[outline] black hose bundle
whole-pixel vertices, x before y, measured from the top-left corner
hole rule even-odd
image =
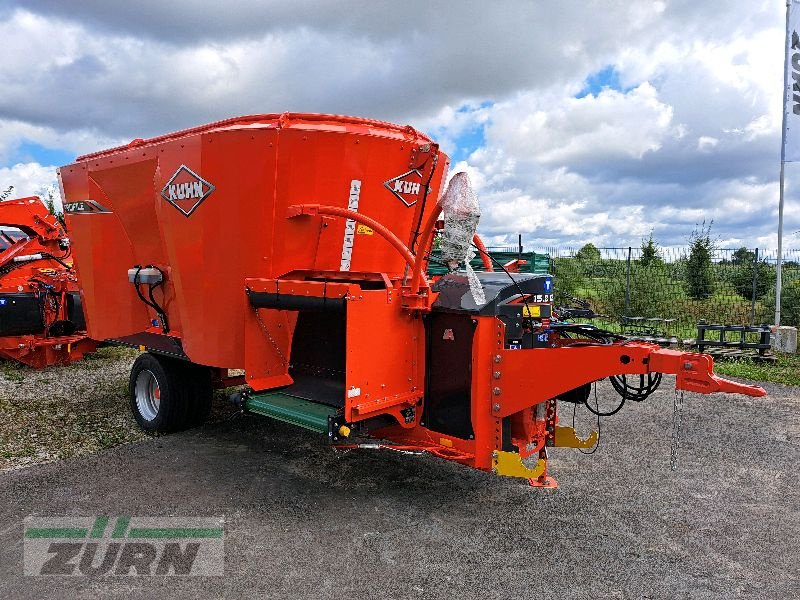
[[[164,310],[156,301],[153,295],[154,289],[163,285],[165,278],[163,271],[155,265],[149,265],[143,268],[155,268],[161,275],[161,281],[154,284],[148,284],[148,293],[149,301],[145,297],[141,291],[140,287],[139,275],[143,267],[137,265],[133,283],[138,296],[143,303],[152,308],[157,314],[161,322],[163,330],[165,334],[169,333],[169,326],[166,314]]]
[[[659,387],[662,377],[661,373],[638,374],[639,381],[637,385],[628,382],[628,377],[636,378],[636,375],[629,376],[625,375],[614,375],[608,378],[615,390],[624,399],[639,402],[643,401]]]

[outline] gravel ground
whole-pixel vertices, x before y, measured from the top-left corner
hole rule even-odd
[[[0,474],[0,598],[134,597],[417,598],[800,598],[800,496],[794,471],[800,460],[800,389],[767,384],[768,398],[687,395],[684,408],[684,441],[676,472],[669,469],[673,379],[666,377],[662,389],[646,402],[625,407],[616,417],[604,420],[600,449],[590,457],[565,448],[552,451],[551,469],[561,485],[557,490],[533,490],[517,480],[496,477],[433,458],[364,451],[336,455],[315,435],[255,416],[222,420],[193,431],[140,441],[89,455]],[[22,576],[22,519],[28,515],[94,515],[219,516],[225,517],[225,577],[206,578],[108,577],[39,578]],[[579,413],[579,427],[585,431],[592,420]]]

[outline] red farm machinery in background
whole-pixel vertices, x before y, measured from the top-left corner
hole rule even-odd
[[[0,359],[12,360],[37,368],[55,365],[64,365],[81,358],[96,347],[95,343],[87,339],[79,289],[72,263],[70,247],[65,228],[55,215],[51,215],[38,196],[0,202]]]
[[[474,234],[479,210],[465,178],[457,175],[443,192],[449,160],[433,141],[412,128],[352,117],[286,113],[235,118],[85,156],[59,171],[90,337],[142,349],[130,375],[130,406],[142,428],[168,432],[201,422],[208,411],[212,385],[230,384],[229,369],[243,369],[246,388],[231,397],[240,408],[319,432],[335,445],[421,450],[472,467],[552,486],[546,470],[548,446],[586,447],[590,443],[558,423],[557,401],[585,402],[592,383],[609,377],[623,399],[642,400],[656,388],[663,372],[676,374],[677,389],[702,393],[727,392],[761,396],[764,390],[715,377],[711,357],[630,341],[593,327],[561,322],[552,311],[553,280],[549,275],[463,270],[471,251],[486,252]],[[429,279],[425,272],[438,225],[448,273]]]

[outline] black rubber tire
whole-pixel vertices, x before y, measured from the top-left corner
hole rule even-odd
[[[131,370],[129,381],[129,394],[131,410],[137,422],[144,430],[163,433],[178,431],[185,428],[189,422],[192,387],[188,383],[188,373],[184,363],[178,360],[143,352],[136,360]],[[148,415],[147,407],[142,406],[144,390],[144,382],[152,375],[155,379],[159,394],[158,408],[151,407]],[[137,383],[141,374],[142,381],[137,389]]]

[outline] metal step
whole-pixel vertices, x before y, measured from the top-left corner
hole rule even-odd
[[[328,433],[328,418],[337,414],[338,410],[334,407],[316,403],[280,392],[268,392],[260,394],[253,394],[246,399],[246,410],[255,413],[320,433]]]

